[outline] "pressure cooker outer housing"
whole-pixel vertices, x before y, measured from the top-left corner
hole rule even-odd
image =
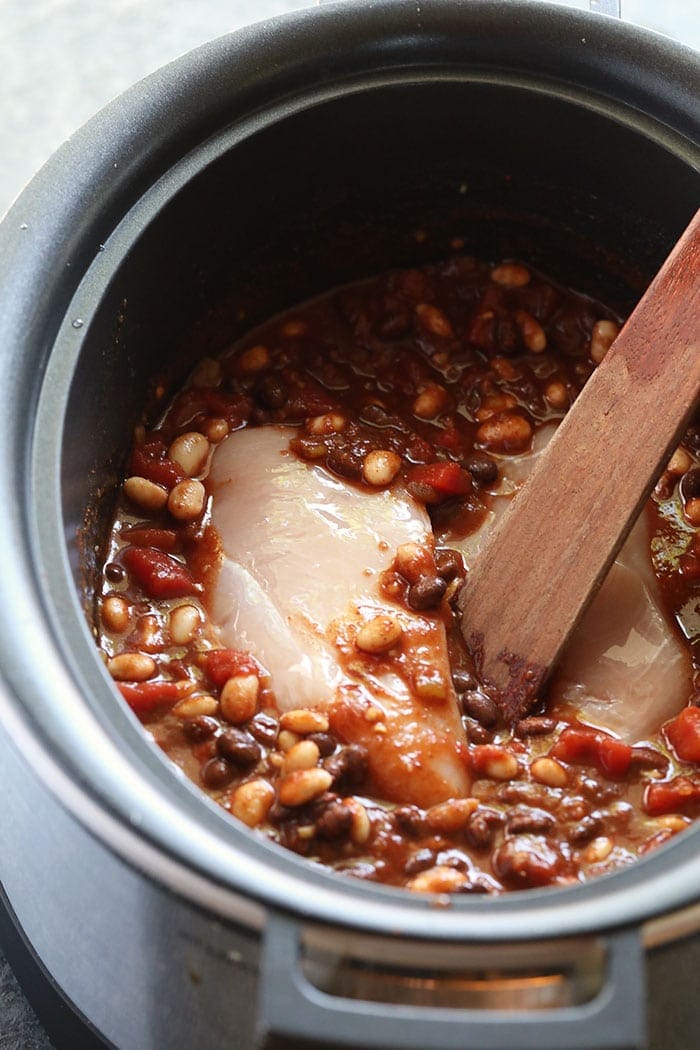
[[[237,825],[170,769],[114,694],[90,633],[91,594],[104,526],[129,438],[156,380],[176,389],[195,352],[215,351],[257,320],[344,281],[429,258],[441,234],[458,232],[474,250],[499,254],[525,247],[544,268],[627,310],[696,209],[699,183],[698,58],[685,48],[613,20],[539,3],[439,2],[333,4],[261,24],[206,45],[142,82],[104,110],[58,152],[14,205],[0,229],[0,360],[2,364],[0,481],[6,504],[0,575],[0,714],[11,762],[55,810],[113,877],[103,879],[106,908],[130,879],[183,925],[205,921],[214,943],[228,931],[251,945],[264,932],[257,1024],[289,1045],[332,1027],[337,1046],[457,1047],[468,1023],[473,1046],[625,1046],[641,1040],[642,990],[640,945],[655,946],[692,932],[700,925],[697,827],[624,871],[572,889],[519,892],[496,899],[437,900],[335,876],[277,848]],[[319,996],[300,971],[303,931],[329,929],[349,953],[417,959],[433,951],[536,952],[536,943],[561,940],[563,955],[599,938],[608,961],[602,993],[593,1002],[539,1017],[395,1005],[347,1009],[341,999]],[[181,1045],[165,1020],[154,1045]],[[0,863],[5,888],[20,876]],[[422,246],[412,235],[423,222],[430,235]],[[257,1022],[241,1003],[243,1029]],[[252,948],[246,982],[259,963]],[[5,789],[20,807],[16,782]],[[70,872],[70,849],[58,868]]]

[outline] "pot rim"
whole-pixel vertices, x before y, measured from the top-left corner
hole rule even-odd
[[[574,888],[513,893],[489,900],[450,899],[448,908],[396,889],[360,883],[317,868],[238,827],[192,785],[178,782],[167,765],[168,792],[194,814],[187,818],[159,791],[158,780],[166,767],[127,711],[113,702],[99,723],[75,682],[103,697],[112,692],[78,604],[64,549],[52,566],[63,578],[62,591],[51,597],[40,592],[49,570],[45,557],[48,530],[60,548],[62,531],[50,517],[39,522],[34,509],[47,494],[41,487],[52,476],[56,515],[59,507],[58,442],[39,429],[29,436],[17,415],[17,404],[53,408],[70,381],[71,360],[90,328],[73,329],[74,308],[100,268],[109,268],[123,218],[148,202],[162,208],[178,176],[190,176],[226,134],[222,126],[242,135],[291,106],[310,106],[321,94],[347,91],[350,77],[431,74],[458,64],[428,59],[439,44],[451,52],[455,24],[462,28],[468,61],[472,46],[469,27],[502,42],[515,26],[519,54],[534,45],[530,68],[514,68],[516,51],[492,64],[492,75],[553,82],[562,61],[564,91],[590,94],[598,105],[653,123],[658,135],[691,152],[700,139],[689,90],[700,65],[693,51],[598,15],[516,0],[502,6],[476,0],[466,6],[452,0],[420,12],[414,4],[388,2],[329,6],[274,19],[207,44],[146,79],[102,111],[45,166],[8,215],[0,233],[0,251],[9,264],[0,303],[0,354],[9,374],[2,391],[2,427],[9,427],[0,480],[11,499],[0,576],[0,607],[13,612],[0,635],[0,663],[6,687],[0,691],[0,714],[32,765],[73,814],[126,860],[200,905],[256,927],[263,924],[266,904],[327,922],[416,937],[489,941],[529,939],[544,930],[562,936],[638,922],[691,905],[697,898],[696,871],[699,827],[626,870]],[[342,34],[347,45],[338,67],[308,78],[320,34]],[[66,638],[72,629],[94,656],[87,670]],[[115,747],[107,724],[135,740],[128,758]],[[535,72],[533,65],[544,38],[549,43],[551,68]],[[640,81],[644,65],[664,82],[658,96]],[[55,624],[51,601],[65,602],[66,588],[72,599]],[[42,662],[27,666],[27,655],[40,637]],[[632,96],[623,104],[614,99],[614,88]],[[62,244],[62,267],[56,267],[56,244]],[[152,769],[133,769],[136,755]],[[566,59],[585,48],[573,66]],[[48,289],[36,304],[35,288]],[[587,69],[594,84],[581,83]],[[620,64],[611,73],[611,54]],[[672,852],[673,880],[667,877]]]

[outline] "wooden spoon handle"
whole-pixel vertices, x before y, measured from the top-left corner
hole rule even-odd
[[[598,588],[659,475],[685,429],[700,392],[700,217],[699,210],[593,375],[589,379],[508,512],[489,539],[463,587],[459,600],[464,636],[483,682],[508,722],[526,714],[564,644]]]

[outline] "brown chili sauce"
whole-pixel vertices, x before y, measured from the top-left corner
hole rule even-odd
[[[109,542],[98,603],[99,645],[116,685],[158,745],[212,799],[249,827],[318,864],[352,876],[420,891],[486,893],[576,882],[623,867],[685,829],[700,810],[700,713],[692,683],[675,717],[632,744],[543,696],[529,716],[513,726],[503,725],[492,701],[482,692],[458,628],[455,598],[468,575],[456,544],[482,527],[512,459],[527,453],[541,428],[562,419],[618,331],[621,320],[601,304],[562,286],[517,260],[486,262],[456,254],[440,264],[389,273],[333,292],[265,323],[217,359],[203,358],[154,429],[137,428]],[[388,606],[420,612],[423,622],[447,633],[453,689],[461,715],[462,738],[453,745],[469,776],[469,791],[424,807],[380,796],[373,781],[367,751],[322,704],[292,709],[257,653],[223,644],[211,615],[211,596],[221,561],[221,538],[212,525],[212,491],[207,480],[213,450],[245,429],[289,425],[292,455],[350,486],[359,502],[380,489],[405,492],[429,513],[434,539],[412,557],[392,551],[378,587]],[[692,428],[668,465],[646,510],[652,535],[650,554],[669,620],[695,660],[700,629],[700,466],[700,429]],[[369,641],[361,659],[410,671],[419,643]],[[339,660],[358,658],[359,634],[338,639]],[[426,720],[441,690],[431,697],[429,675],[424,693]],[[366,718],[383,732],[381,706]],[[430,656],[430,626],[420,651]]]

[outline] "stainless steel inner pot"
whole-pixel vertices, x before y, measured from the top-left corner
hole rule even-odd
[[[5,800],[0,880],[17,922],[68,1001],[106,1042],[125,1048],[268,1046],[491,1048],[623,1047],[644,1045],[647,993],[653,1046],[685,1047],[698,1010],[690,990],[698,956],[700,832],[695,827],[626,871],[573,889],[516,893],[497,899],[426,899],[332,875],[274,847],[233,822],[172,769],[117,698],[96,653],[90,629],[91,586],[115,483],[134,424],[148,406],[154,378],[176,387],[197,351],[214,352],[264,316],[345,280],[428,259],[444,232],[458,232],[478,253],[528,255],[536,265],[626,310],[697,207],[700,134],[697,112],[698,59],[691,51],[612,20],[537,3],[399,3],[333,4],[245,30],[199,49],[128,91],[61,149],[12,208],[0,231],[1,476],[5,502],[1,590],[0,780]],[[412,235],[417,224],[432,234],[422,248]]]

